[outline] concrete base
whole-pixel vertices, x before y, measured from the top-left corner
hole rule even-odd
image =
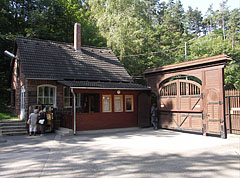
[[[55,130],[55,132],[57,135],[64,136],[72,136],[73,134],[73,130],[71,129],[61,127],[57,130]]]
[[[128,128],[123,128],[107,129],[97,130],[81,131],[77,131],[77,135],[83,135],[87,134],[85,135],[94,134],[99,134],[112,133],[121,132],[134,131],[141,130],[140,128],[136,127],[132,127]]]

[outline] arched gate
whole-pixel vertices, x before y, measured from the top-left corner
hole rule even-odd
[[[212,134],[221,135],[222,138],[226,138],[226,125],[224,109],[225,104],[224,97],[224,68],[227,61],[232,60],[225,55],[219,55],[201,59],[174,64],[146,70],[144,74],[148,84],[154,93],[158,93],[159,124],[159,126],[163,128],[183,130],[198,132],[205,134],[203,135]]]

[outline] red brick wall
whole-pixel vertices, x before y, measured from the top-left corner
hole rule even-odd
[[[137,127],[138,125],[138,116],[137,105],[138,101],[137,100],[139,92],[140,91],[122,90],[121,91],[120,95],[123,95],[123,112],[114,112],[114,95],[118,95],[116,90],[76,90],[76,92],[83,93],[99,93],[100,95],[100,112],[98,113],[77,113],[77,131],[90,130],[107,129],[116,128]],[[107,113],[103,113],[102,110],[102,95],[111,95],[112,97],[112,112]],[[125,95],[133,95],[134,99],[134,111],[132,112],[125,112]]]

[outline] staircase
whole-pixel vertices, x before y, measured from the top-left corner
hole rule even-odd
[[[23,135],[28,134],[26,126],[24,120],[0,120],[0,136],[8,136]]]

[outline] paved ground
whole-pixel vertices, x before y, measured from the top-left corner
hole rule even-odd
[[[49,134],[45,137],[35,136],[20,136],[4,137],[8,142],[0,142],[0,178],[8,177],[15,178],[39,177],[53,178],[57,177],[68,178],[78,177],[85,178],[91,177],[98,178],[106,177],[113,178],[117,177],[132,178],[162,178],[160,177],[169,178],[196,178],[240,178],[240,136],[231,136],[227,139],[190,134],[165,130],[160,130],[154,131],[151,129],[134,129],[130,131],[123,130],[110,133],[103,133],[99,134],[93,133],[86,133],[76,136],[60,137],[53,134]]]

